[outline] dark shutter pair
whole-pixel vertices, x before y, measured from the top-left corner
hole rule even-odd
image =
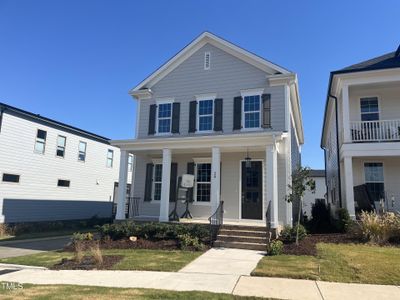
[[[172,117],[171,132],[174,133],[179,133],[180,117],[180,103],[173,103],[172,106]],[[153,136],[156,132],[156,121],[157,115],[156,117],[157,109],[157,105],[155,104],[151,104],[153,105],[150,105],[149,115],[149,119],[148,134]]]
[[[271,126],[271,95],[269,94],[263,94],[262,97],[262,124],[261,124],[263,128],[270,128]],[[240,130],[242,127],[242,107],[243,97],[239,96],[234,98],[234,109],[233,126],[233,130]]]
[[[219,98],[218,98],[214,100],[214,126],[213,130],[216,131],[222,131],[223,109],[223,99]],[[197,131],[196,125],[197,123],[197,101],[191,101],[189,105],[189,133],[193,133]]]
[[[150,163],[149,162],[146,166],[146,173],[145,190],[144,201],[151,201],[153,181],[153,174],[154,164]],[[171,163],[170,187],[170,202],[174,202],[176,200],[177,178],[177,167],[178,167],[177,163]]]

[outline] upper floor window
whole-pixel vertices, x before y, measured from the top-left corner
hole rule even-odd
[[[172,110],[172,103],[170,102],[168,103],[162,103],[158,104],[157,121],[157,133],[161,134],[170,133],[171,131]]]
[[[20,179],[20,175],[4,173],[3,172],[2,181],[5,182],[19,183]]]
[[[128,171],[131,172],[133,171],[133,155],[130,154],[128,157]]]
[[[379,111],[378,98],[376,97],[370,97],[366,98],[362,98],[360,99],[361,113],[361,121],[375,121],[379,120]]]
[[[204,59],[204,70],[209,70],[210,68],[211,61],[210,60],[211,56],[210,52],[205,52]]]
[[[250,96],[244,96],[243,105],[243,127],[246,128],[260,128],[261,120],[261,104],[260,95],[252,95]]]
[[[213,129],[213,122],[214,116],[213,111],[214,101],[212,100],[200,100],[198,103],[198,127],[197,125],[198,131],[212,131]]]
[[[45,144],[46,142],[47,132],[43,130],[38,129],[37,132],[35,143],[35,147],[34,148],[35,152],[43,154],[45,151]]]
[[[107,167],[112,167],[113,165],[113,161],[114,151],[109,149],[107,153]]]
[[[68,180],[58,179],[57,186],[60,187],[70,187],[70,180]]]
[[[56,156],[60,157],[64,157],[65,156],[66,138],[67,137],[59,135],[57,139],[57,145]]]
[[[86,159],[86,155],[87,143],[82,141],[79,142],[79,147],[78,160],[81,161],[85,161]]]

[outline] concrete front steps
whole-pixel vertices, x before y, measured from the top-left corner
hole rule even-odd
[[[233,225],[223,225],[217,237],[217,239],[214,243],[214,247],[245,249],[262,251],[266,251],[267,242],[267,238],[266,227],[249,226]]]

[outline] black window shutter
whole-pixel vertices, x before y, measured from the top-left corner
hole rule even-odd
[[[234,97],[234,109],[233,126],[233,130],[240,130],[242,127],[242,122],[241,118],[242,114],[242,99],[244,99],[240,96],[236,97]]]
[[[170,190],[170,194],[169,201],[171,202],[175,202],[176,200],[177,182],[177,167],[178,167],[177,163],[171,163],[171,167]]]
[[[150,135],[154,135],[155,133],[156,114],[157,107],[156,104],[151,104],[153,105],[150,105],[149,117],[149,121],[148,134]]]
[[[172,133],[179,133],[180,117],[180,103],[173,103],[172,121]]]
[[[187,163],[187,174],[195,175],[194,174],[194,168],[195,164],[192,162],[188,162],[190,163]],[[189,188],[188,191],[188,198],[189,200],[193,200],[193,188]]]
[[[189,133],[193,133],[196,132],[196,128],[197,108],[197,102],[195,101],[191,101],[189,105]]]
[[[151,201],[152,190],[153,174],[153,165],[152,163],[148,163],[146,166],[146,173],[145,190],[144,201]]]
[[[263,108],[263,112],[262,117],[263,115],[263,120],[262,127],[265,128],[270,128],[271,126],[271,95],[269,94],[263,94],[262,96]]]
[[[223,105],[223,100],[224,99],[218,98],[214,100],[214,131],[222,131]]]

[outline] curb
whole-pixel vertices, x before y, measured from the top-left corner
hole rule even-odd
[[[68,238],[72,236],[70,235],[65,235],[61,236],[57,236],[49,237],[38,238],[24,239],[14,240],[4,241],[0,241],[0,246],[12,244],[26,243],[29,242],[43,241],[52,240],[63,238]]]
[[[22,265],[14,264],[0,263],[0,268],[9,269],[21,269],[19,270],[26,269],[43,270],[48,270],[48,268],[44,267],[34,266]]]

